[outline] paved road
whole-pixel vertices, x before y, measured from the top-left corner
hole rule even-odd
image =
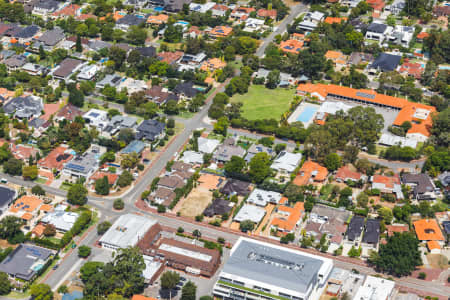
[[[291,11],[290,13],[269,36],[263,39],[263,41],[259,48],[257,49],[256,54],[259,57],[263,57],[266,49],[268,45],[272,42],[276,35],[284,33],[288,24],[291,24],[296,17],[301,13],[307,12],[308,10],[308,6],[302,3],[301,3],[291,7]]]
[[[425,158],[420,159],[409,162],[395,161],[391,161],[383,159],[377,158],[378,157],[372,155],[368,155],[367,153],[360,152],[358,156],[360,159],[364,158],[368,159],[372,163],[381,165],[397,171],[401,169],[408,169],[413,170],[417,169],[421,170],[426,160]]]

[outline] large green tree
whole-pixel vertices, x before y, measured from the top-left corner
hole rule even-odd
[[[0,222],[0,238],[4,239],[8,239],[12,238],[17,235],[21,233],[21,227],[23,224],[21,219],[17,217],[13,216],[5,216]]]
[[[0,272],[0,295],[6,295],[10,293],[11,289],[11,284],[9,280],[9,278],[7,274],[3,272]]]
[[[49,285],[45,284],[34,284],[33,286],[32,284],[30,291],[32,296],[34,300],[52,300],[53,298],[53,293]]]
[[[196,291],[197,287],[196,286],[192,281],[189,281],[183,286],[182,291],[181,300],[195,300],[196,298]]]
[[[267,153],[263,152],[259,153],[257,153],[251,160],[249,164],[249,174],[252,180],[256,183],[260,183],[267,177],[271,174],[270,164],[271,165],[270,157]]]
[[[418,248],[419,242],[417,238],[411,233],[407,232],[408,233],[397,233],[393,236],[389,237],[386,244],[381,244],[378,255],[372,255],[370,261],[376,266],[378,270],[397,276],[405,276],[410,274],[418,266],[422,265],[422,262],[420,252]]]
[[[84,205],[87,201],[87,196],[88,192],[86,188],[81,184],[76,183],[78,184],[74,184],[68,189],[67,199],[70,204],[79,205]]]

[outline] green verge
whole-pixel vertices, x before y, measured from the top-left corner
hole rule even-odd
[[[219,280],[218,283],[224,285],[235,288],[240,290],[244,290],[249,292],[264,296],[269,297],[276,299],[285,300],[289,300],[288,298],[280,297],[282,296],[275,295],[260,291],[249,288],[231,283],[225,281]]]

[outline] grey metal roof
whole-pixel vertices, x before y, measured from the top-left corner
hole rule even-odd
[[[135,15],[125,15],[125,16],[117,21],[116,24],[122,24],[131,26],[135,25],[135,26],[139,25],[147,20],[147,18],[141,17],[139,17]]]
[[[378,33],[384,33],[385,29],[386,31],[387,25],[385,24],[380,23],[372,22],[367,29],[367,31]]]
[[[40,29],[40,27],[36,25],[31,25],[24,28],[19,32],[15,35],[15,37],[20,38],[30,38],[34,36]]]
[[[349,240],[353,241],[357,239],[360,235],[363,229],[364,225],[364,218],[360,216],[354,216],[351,220],[348,227],[347,232],[347,236]]]
[[[0,272],[4,272],[11,275],[25,280],[29,280],[33,278],[37,271],[39,267],[42,267],[49,258],[53,253],[53,252],[47,249],[40,247],[32,245],[26,244],[21,244],[0,263]]]
[[[223,272],[250,279],[287,289],[307,293],[309,287],[317,281],[319,271],[324,261],[303,255],[299,252],[295,253],[266,245],[251,242],[243,239],[228,260],[223,269]]]
[[[380,221],[375,219],[368,219],[366,223],[366,227],[364,232],[363,241],[364,243],[377,244],[380,236]]]
[[[54,29],[47,31],[38,38],[38,40],[48,46],[53,46],[55,45],[65,38],[65,36],[64,32],[61,28],[57,27],[54,28]]]
[[[138,131],[136,137],[139,140],[144,138],[149,140],[153,140],[164,131],[165,125],[164,123],[159,122],[155,120],[145,120],[138,126],[137,131]]]
[[[12,99],[6,103],[3,107],[5,113],[12,115],[13,114],[19,118],[29,118],[33,116],[39,116],[44,107],[42,101],[39,97],[31,96],[27,96],[25,97],[17,97]]]
[[[381,53],[372,64],[371,67],[376,69],[380,69],[382,71],[392,71],[396,69],[400,62],[401,58],[401,56],[394,55],[386,53]]]

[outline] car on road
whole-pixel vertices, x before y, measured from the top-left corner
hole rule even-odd
[[[9,181],[5,178],[1,178],[0,181],[2,183],[7,184],[8,182]]]
[[[57,263],[54,267],[53,265],[53,270],[56,270],[59,266]]]

